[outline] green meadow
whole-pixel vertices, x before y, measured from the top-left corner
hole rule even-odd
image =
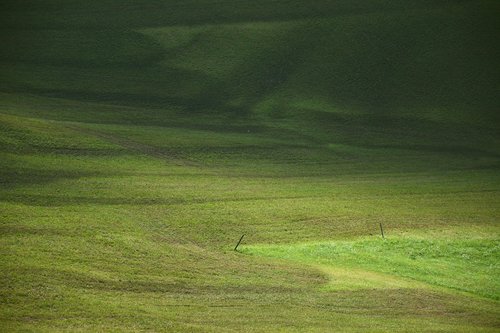
[[[147,1],[7,0],[0,3],[0,309],[0,332],[500,332],[500,311],[500,6],[497,1],[320,0],[311,2],[295,0],[189,0]]]

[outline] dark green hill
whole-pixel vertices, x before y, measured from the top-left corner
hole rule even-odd
[[[334,122],[333,114],[339,115],[339,121],[372,121],[371,116],[390,123],[395,119],[428,120],[497,127],[498,121],[500,58],[498,41],[500,6],[492,1],[433,2],[410,5],[397,1],[318,2],[314,7],[299,2],[277,1],[238,5],[233,2],[116,2],[32,2],[5,2],[3,12],[2,49],[0,55],[3,91],[28,93],[82,100],[183,110],[187,116],[197,113],[230,113],[237,117],[257,116],[261,119],[305,118],[314,122]]]

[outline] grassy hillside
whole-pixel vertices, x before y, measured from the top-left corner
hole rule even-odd
[[[410,331],[497,332],[500,326],[499,233],[500,203],[500,62],[500,7],[496,1],[343,1],[206,1],[32,1],[3,1],[0,5],[0,150],[0,328],[4,331],[224,331],[379,332]],[[242,233],[245,237],[238,253],[232,250]],[[380,238],[379,223],[383,223],[387,240]]]

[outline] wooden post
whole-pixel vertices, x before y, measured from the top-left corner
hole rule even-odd
[[[380,227],[382,238],[385,239],[384,235],[383,226],[382,228],[382,223],[380,223]]]
[[[237,251],[237,249],[240,244],[242,240],[245,235],[243,234],[236,245],[234,249],[234,251]]]

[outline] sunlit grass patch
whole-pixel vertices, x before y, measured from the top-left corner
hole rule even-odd
[[[399,237],[384,240],[380,239],[366,238],[353,241],[345,241],[284,245],[262,245],[248,246],[242,249],[244,253],[291,260],[307,264],[320,265],[321,269],[332,277],[331,286],[336,289],[357,288],[405,287],[416,286],[418,282],[471,293],[496,300],[500,299],[500,242],[496,240],[469,240],[457,239],[453,240],[408,238]]]

